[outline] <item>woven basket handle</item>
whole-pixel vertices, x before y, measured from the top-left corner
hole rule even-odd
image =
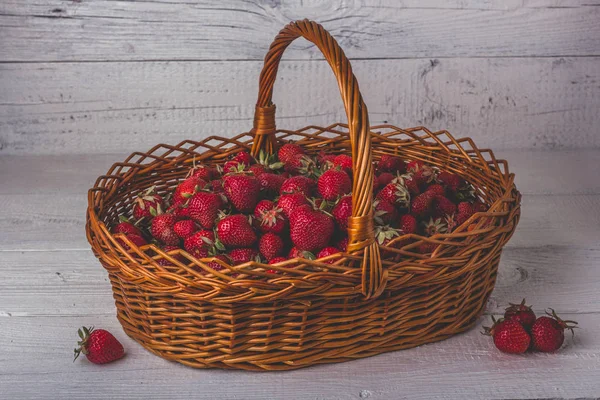
[[[256,156],[261,149],[272,154],[275,150],[275,106],[272,102],[272,92],[282,54],[290,43],[298,37],[302,37],[313,43],[319,48],[335,74],[344,104],[348,120],[353,162],[353,211],[348,228],[349,240],[348,251],[352,253],[363,251],[362,264],[362,292],[367,298],[376,297],[382,293],[387,281],[387,271],[383,270],[378,246],[375,241],[372,206],[374,172],[372,163],[371,142],[367,107],[364,103],[349,61],[336,41],[321,25],[309,20],[291,22],[279,32],[270,47],[265,59],[259,82],[259,94],[256,107],[253,132],[255,136],[251,153]]]

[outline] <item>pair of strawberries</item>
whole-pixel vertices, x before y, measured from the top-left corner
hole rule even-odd
[[[572,332],[578,322],[560,319],[552,308],[546,315],[537,318],[530,306],[525,305],[525,299],[519,304],[511,304],[505,311],[504,318],[497,320],[492,316],[493,327],[484,327],[484,334],[492,336],[495,346],[500,350],[507,353],[520,354],[530,349],[542,352],[552,352],[558,350],[564,342],[564,332],[566,328]]]

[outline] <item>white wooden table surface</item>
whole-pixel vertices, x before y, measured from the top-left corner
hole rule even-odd
[[[402,398],[418,399],[515,398],[600,398],[600,188],[600,150],[505,151],[496,155],[508,159],[523,196],[523,215],[517,231],[503,253],[497,285],[485,314],[500,312],[508,301],[517,301],[525,296],[539,314],[546,307],[553,307],[565,317],[579,321],[581,327],[573,340],[569,337],[564,348],[554,354],[505,355],[497,351],[489,338],[481,336],[479,327],[439,343],[341,364],[319,366],[291,372],[265,373],[193,369],[163,360],[149,353],[124,334],[117,320],[107,275],[90,251],[84,232],[86,192],[97,176],[105,172],[113,162],[122,160],[122,155],[22,156],[0,155],[0,399],[70,398],[137,399],[207,398],[250,399],[379,399]],[[83,325],[93,325],[111,330],[125,346],[127,354],[123,360],[104,366],[96,366],[83,359],[72,363],[72,350],[76,341],[76,329]],[[489,322],[486,314],[479,323]]]

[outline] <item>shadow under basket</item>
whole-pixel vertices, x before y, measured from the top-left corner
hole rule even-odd
[[[185,141],[174,146],[159,144],[146,153],[134,153],[123,162],[113,165],[106,175],[100,176],[89,192],[86,231],[92,249],[110,276],[119,321],[128,335],[157,355],[192,367],[258,370],[289,370],[317,364],[346,361],[441,340],[472,327],[485,308],[486,302],[494,287],[502,247],[512,235],[520,217],[520,196],[506,162],[495,158],[490,150],[478,150],[470,138],[455,139],[446,131],[432,132],[422,127],[402,129],[389,125],[369,126],[368,115],[349,62],[336,42],[320,25],[307,20],[290,23],[276,37],[266,57],[261,77],[253,130],[232,138],[210,137],[201,142]],[[129,206],[138,194],[153,186],[164,196],[182,181],[193,163],[219,164],[241,151],[274,153],[280,145],[293,141],[313,155],[323,150],[333,154],[347,154],[353,157],[353,214],[349,221],[349,251],[333,256],[335,263],[296,258],[274,265],[251,262],[234,266],[222,263],[223,269],[217,272],[206,264],[214,259],[197,259],[183,250],[165,252],[153,244],[138,247],[123,236],[109,233],[119,221],[119,215],[130,215]],[[477,198],[490,208],[478,213],[450,233],[424,237],[415,234],[401,236],[382,247],[375,242],[372,222],[373,164],[383,154],[396,155],[406,160],[418,160],[459,175],[474,186]],[[275,129],[275,107],[271,100],[279,60],[286,47],[297,37],[304,37],[320,48],[336,75],[349,122],[325,127],[310,126],[296,131]],[[433,244],[433,253],[421,254],[417,248],[425,243]]]

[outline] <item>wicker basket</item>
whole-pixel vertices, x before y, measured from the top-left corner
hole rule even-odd
[[[495,159],[491,151],[477,149],[470,138],[454,139],[447,131],[431,132],[422,127],[402,129],[387,125],[369,127],[368,113],[348,60],[334,39],[319,25],[307,20],[290,23],[278,34],[270,48],[262,71],[253,130],[232,138],[210,137],[201,142],[185,141],[174,146],[159,144],[146,153],[135,153],[100,177],[88,194],[87,236],[92,248],[110,276],[118,318],[127,334],[152,352],[164,358],[199,368],[215,367],[254,370],[287,370],[322,363],[341,362],[445,339],[474,325],[493,289],[502,247],[513,234],[520,215],[520,197],[505,161]],[[292,259],[276,266],[251,262],[214,271],[205,263],[213,259],[197,259],[182,250],[166,253],[153,245],[137,247],[122,236],[109,233],[121,214],[130,214],[127,206],[141,192],[154,184],[162,195],[182,181],[193,160],[208,164],[220,163],[241,150],[274,152],[282,142],[295,140],[311,155],[324,149],[332,153],[353,155],[353,216],[349,222],[349,249],[332,265],[318,260]],[[374,241],[372,216],[373,164],[382,154],[394,154],[408,160],[421,160],[459,175],[475,186],[479,199],[489,206],[489,211],[477,213],[453,232],[427,238],[416,235],[403,235],[384,247]],[[318,46],[335,73],[349,122],[325,127],[310,126],[296,131],[276,130],[272,90],[282,53],[296,37],[303,37]],[[431,255],[419,254],[415,248],[426,241],[438,245]],[[180,254],[189,262],[183,263],[175,258]],[[116,239],[129,243],[128,251]],[[279,274],[267,273],[268,269],[278,270]]]

